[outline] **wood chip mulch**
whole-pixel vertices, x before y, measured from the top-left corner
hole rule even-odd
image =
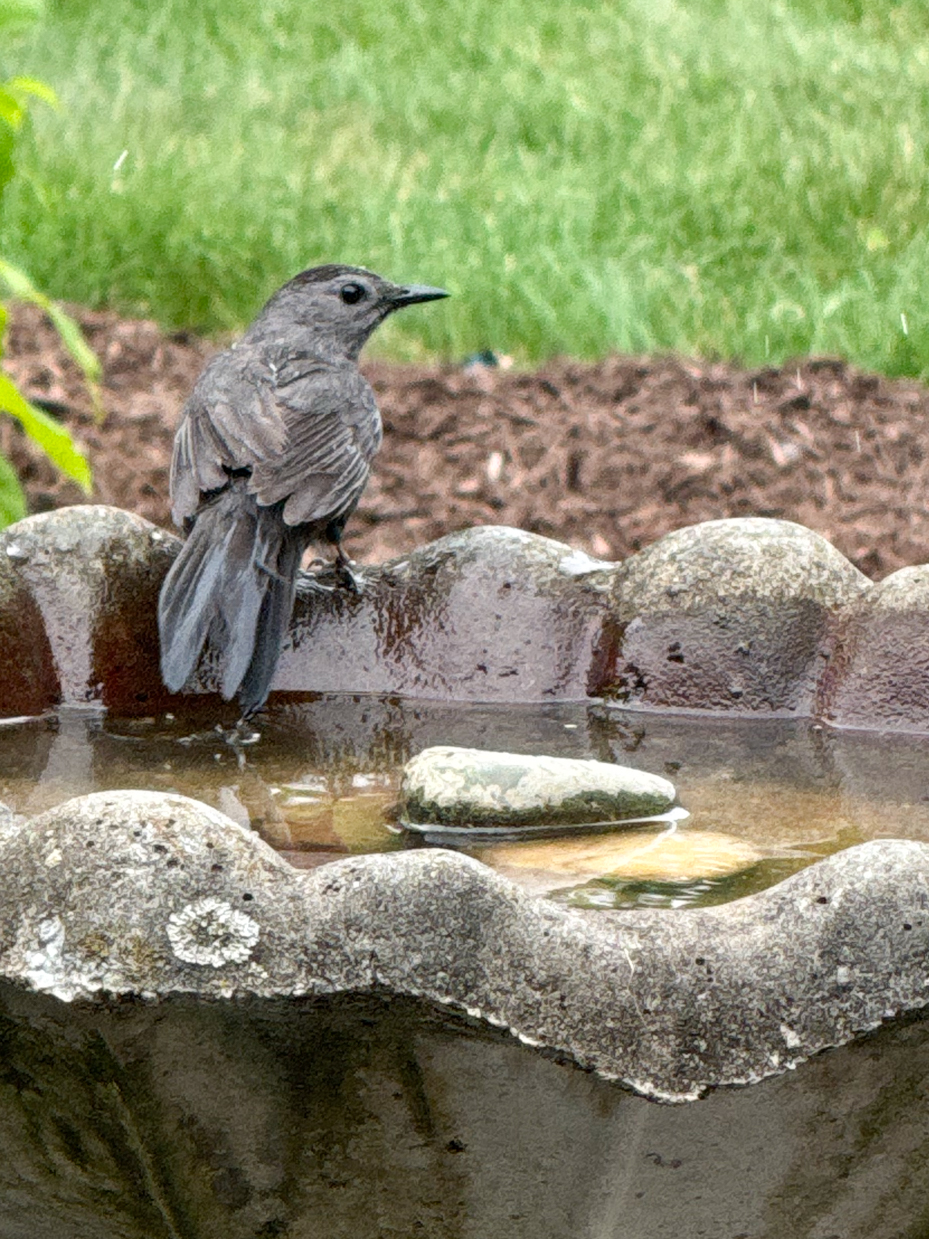
[[[867,375],[840,361],[823,358],[756,370],[671,357],[612,357],[595,364],[557,359],[529,373],[482,366],[398,366],[376,361],[365,364],[383,414],[386,438],[368,489],[346,535],[346,548],[359,562],[381,560],[468,525],[510,524],[570,543],[603,558],[621,559],[681,525],[729,516],[760,515],[796,520],[825,535],[862,570],[874,578],[929,559],[929,390],[917,382]],[[79,376],[44,317],[31,307],[18,307],[9,326],[5,364],[26,394],[68,424],[89,455],[95,478],[94,500],[119,505],[168,526],[168,470],[173,432],[183,402],[214,346],[189,335],[165,335],[154,323],[121,319],[115,313],[75,311],[104,368],[102,399],[106,420],[98,424]],[[8,418],[0,418],[0,446],[21,473],[32,512],[85,500],[75,486],[59,477]]]

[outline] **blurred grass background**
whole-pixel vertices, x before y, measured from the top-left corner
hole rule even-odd
[[[527,362],[562,352],[590,358],[611,351],[669,350],[761,363],[809,353],[838,354],[884,372],[929,375],[929,160],[929,0],[867,5],[861,0],[650,0],[567,4],[562,0],[354,0],[320,5],[291,0],[50,0],[44,20],[0,48],[0,73],[34,73],[56,88],[63,108],[38,111],[0,221],[0,243],[48,292],[67,300],[155,317],[167,326],[219,332],[244,325],[274,288],[304,266],[335,260],[364,264],[394,278],[442,284],[457,294],[438,311],[398,316],[376,340],[378,353],[407,358],[494,348]]]

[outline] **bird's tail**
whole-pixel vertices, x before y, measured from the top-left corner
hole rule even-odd
[[[260,508],[241,480],[237,480],[197,514],[194,526],[164,581],[159,600],[159,623],[162,678],[170,691],[180,691],[194,672],[207,641],[219,661],[221,694],[228,700],[239,690],[244,715],[253,713],[266,701],[292,610],[296,575],[303,549],[301,537],[283,522],[279,507]]]
[[[292,617],[297,575],[306,543],[299,530],[285,524],[280,509],[261,508],[257,541],[257,568],[265,577],[265,589],[258,616],[250,658],[239,688],[239,700],[246,719],[263,705],[269,693],[283,643]]]

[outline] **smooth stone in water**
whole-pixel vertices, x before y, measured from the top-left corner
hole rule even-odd
[[[423,826],[462,829],[577,825],[651,817],[668,811],[677,795],[673,784],[658,775],[599,761],[506,753],[439,745],[424,750],[405,765],[401,785],[401,821],[414,829]]]
[[[530,843],[500,844],[482,851],[480,859],[519,882],[529,870],[537,880],[544,874],[544,884],[550,889],[592,879],[667,882],[685,882],[703,878],[721,878],[747,869],[762,859],[761,853],[747,841],[720,831],[641,831]]]

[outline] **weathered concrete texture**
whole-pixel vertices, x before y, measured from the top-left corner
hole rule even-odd
[[[840,726],[877,728],[922,732],[929,730],[929,566],[904,568],[871,588],[842,613],[837,625],[835,647],[831,665],[821,681],[816,709],[822,717]]]
[[[8,531],[0,531],[0,687],[0,716],[7,716],[36,714],[56,704],[60,698],[58,675],[41,612],[32,593],[21,576],[20,567],[27,552]]]
[[[710,522],[677,531],[622,564],[607,564],[549,539],[502,527],[479,527],[446,537],[393,563],[364,569],[364,594],[326,593],[303,575],[292,628],[274,683],[277,692],[386,694],[439,701],[524,702],[578,701],[603,694],[632,708],[806,717],[819,711],[838,724],[929,731],[929,655],[924,648],[927,568],[905,569],[875,588],[822,537],[789,522],[750,518]],[[139,518],[104,506],[84,506],[33,516],[0,532],[0,717],[33,714],[56,704],[102,704],[119,714],[148,714],[180,704],[160,684],[156,619],[157,589],[180,542]],[[199,692],[212,690],[209,656],[200,671]]]
[[[285,647],[274,685],[277,690],[394,693],[424,698],[512,702],[581,699],[599,690],[608,653],[610,625],[610,587],[616,568],[557,542],[515,529],[486,526],[452,534],[388,564],[363,570],[365,586],[360,599],[342,592],[320,599],[316,594],[297,598],[290,647]]]
[[[390,693],[422,698],[511,702],[583,699],[600,691],[616,636],[611,617],[611,584],[617,568],[559,543],[511,528],[481,527],[446,537],[390,564],[363,569],[363,595],[321,591],[309,574],[302,574],[291,634],[274,681],[276,691]],[[0,689],[0,714],[29,714],[52,704],[96,702],[124,714],[148,713],[178,703],[162,687],[158,668],[157,593],[180,541],[137,517],[102,506],[79,506],[28,518],[0,534],[0,635],[11,634],[2,654],[9,673]],[[201,668],[198,690],[207,693],[215,688],[208,654]]]
[[[811,712],[816,682],[829,652],[828,632],[833,613],[854,601],[871,583],[821,536],[791,522],[759,518],[711,521],[669,534],[622,564],[617,596],[618,618],[624,626],[612,695],[629,704],[649,708],[693,709],[758,714]]]
[[[0,594],[0,630],[3,674],[1,714],[27,714],[58,702],[69,705],[100,703],[118,712],[131,713],[162,707],[171,700],[161,683],[158,667],[157,596],[161,581],[180,542],[137,516],[103,505],[83,505],[32,516],[0,532]]]
[[[704,1237],[891,1239],[922,1234],[929,1207],[929,1177],[917,1171],[926,1158],[929,1027],[925,1020],[890,1027],[750,1089],[722,1090],[688,1107],[659,1106],[525,1050],[503,1034],[480,1033],[469,1020],[442,1018],[423,1004],[400,1000],[255,1000],[218,1004],[177,997],[158,1004],[68,1005],[0,983],[3,1068],[0,1072],[0,1233],[7,1239],[254,1239],[285,1235],[300,1239],[488,1239],[700,1239]]]
[[[155,793],[113,792],[80,797],[0,836],[0,977],[64,1000],[100,995],[288,996],[381,993],[419,997],[510,1030],[529,1044],[545,1046],[655,1099],[687,1100],[716,1085],[754,1082],[789,1069],[816,1052],[927,1004],[926,961],[929,944],[929,846],[895,840],[866,844],[825,860],[774,888],[730,905],[675,915],[647,911],[590,919],[530,897],[473,859],[439,850],[351,858],[309,873],[292,870],[252,833],[193,800]]]
[[[407,763],[403,771],[400,790],[401,816],[406,823],[460,827],[527,827],[545,825],[571,825],[646,817],[667,811],[677,796],[672,782],[644,771],[598,761],[507,753],[449,746],[437,746],[425,749]]]

